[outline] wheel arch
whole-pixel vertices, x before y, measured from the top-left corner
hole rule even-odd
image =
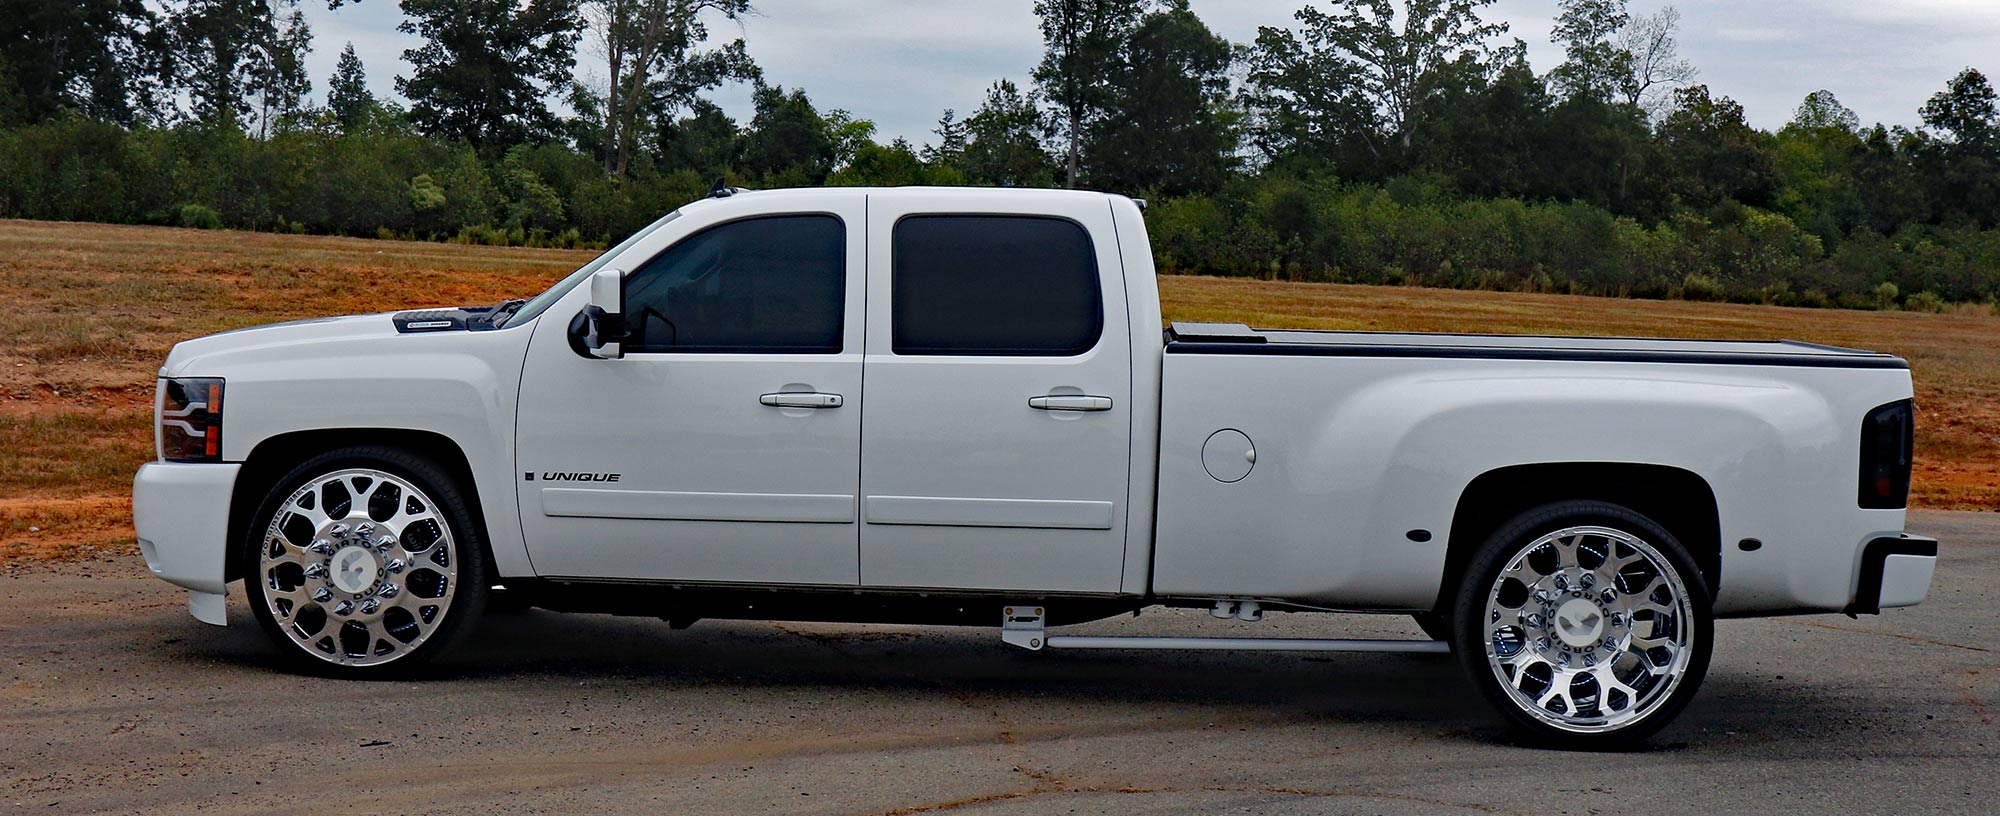
[[[1477,476],[1462,491],[1454,511],[1436,611],[1444,611],[1463,571],[1485,539],[1510,519],[1537,506],[1564,500],[1595,500],[1621,505],[1654,520],[1678,538],[1697,562],[1712,594],[1720,587],[1722,551],[1719,509],[1713,489],[1704,477],[1683,468],[1653,464],[1609,462],[1574,462],[1514,465],[1491,470]]]
[[[272,485],[294,467],[312,457],[341,448],[361,446],[392,447],[426,456],[445,468],[472,502],[471,512],[488,565],[494,563],[483,500],[468,459],[460,445],[449,437],[432,431],[391,428],[344,428],[303,430],[279,434],[261,440],[245,459],[232,491],[225,566],[225,582],[241,578],[247,570],[239,544]]]

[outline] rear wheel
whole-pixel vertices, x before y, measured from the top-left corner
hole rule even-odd
[[[351,448],[325,453],[301,464],[273,485],[245,540],[246,591],[260,626],[286,656],[302,668],[340,676],[364,677],[394,674],[449,649],[482,611],[489,582],[483,546],[469,508],[449,473],[426,458],[392,448]]]
[[[1499,528],[1470,561],[1453,605],[1453,648],[1464,670],[1496,709],[1531,739],[1561,747],[1603,749],[1631,746],[1667,725],[1694,696],[1707,670],[1714,636],[1709,589],[1694,559],[1666,529],[1626,507],[1600,502],[1571,501],[1545,505]]]

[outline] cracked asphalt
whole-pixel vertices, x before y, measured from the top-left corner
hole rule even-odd
[[[1001,646],[996,630],[705,621],[683,632],[654,620],[532,612],[492,618],[434,677],[418,682],[342,682],[282,674],[236,592],[227,629],[188,619],[182,593],[147,576],[137,561],[5,565],[0,591],[0,813],[577,813],[1440,813],[1996,813],[2000,799],[2000,513],[1913,513],[1912,529],[1942,538],[1944,557],[1928,604],[1858,621],[1835,615],[1719,623],[1714,670],[1693,706],[1643,752],[1595,756],[1511,746],[1446,658],[1431,656],[1124,652],[1023,653]],[[1107,633],[1402,637],[1416,630],[1397,617],[1274,615],[1264,624],[1210,621],[1202,612],[1152,612],[1071,630]]]

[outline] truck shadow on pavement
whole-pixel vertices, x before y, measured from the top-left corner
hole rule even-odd
[[[822,715],[849,707],[900,705],[917,698],[948,699],[965,706],[1002,706],[1029,720],[1061,721],[1076,712],[1120,711],[1111,724],[1059,724],[1045,730],[1051,736],[1177,728],[1205,717],[1247,728],[1303,725],[1328,728],[1364,726],[1420,740],[1440,738],[1515,745],[1513,734],[1494,721],[1451,657],[1430,655],[1248,653],[1244,652],[1026,652],[1002,645],[992,629],[710,621],[679,631],[652,619],[531,611],[491,616],[450,657],[409,677],[449,696],[454,684],[483,699],[493,685],[509,690],[494,704],[529,706],[579,687],[616,688],[623,695],[670,700],[678,695],[725,690],[760,710],[757,700],[811,695]],[[1764,747],[1808,734],[1822,752],[1829,741],[1864,746],[1907,724],[1884,722],[1882,704],[1843,686],[1816,687],[1799,667],[1800,682],[1732,668],[1719,660],[1701,694],[1677,723],[1641,750],[1680,751],[1748,740]],[[258,673],[287,671],[240,605],[230,627],[184,645],[219,664]],[[300,681],[337,688],[360,682],[298,677]]]

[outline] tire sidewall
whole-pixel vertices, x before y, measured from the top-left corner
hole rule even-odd
[[[1598,501],[1566,501],[1543,505],[1518,516],[1497,528],[1468,564],[1460,580],[1451,613],[1453,651],[1467,675],[1492,706],[1528,741],[1548,747],[1590,750],[1614,750],[1634,747],[1673,721],[1697,693],[1709,667],[1714,639],[1712,594],[1704,573],[1683,544],[1660,524],[1624,506]],[[1523,711],[1497,678],[1487,662],[1485,633],[1486,595],[1502,569],[1521,550],[1545,534],[1562,528],[1587,525],[1602,526],[1629,532],[1653,546],[1679,575],[1692,610],[1690,658],[1678,683],[1667,699],[1639,719],[1610,732],[1580,733],[1560,730]]]
[[[458,480],[432,460],[399,448],[358,446],[332,450],[304,460],[272,484],[238,544],[249,605],[261,629],[273,641],[290,669],[316,675],[357,679],[406,678],[460,641],[483,614],[488,588],[492,583],[486,545],[469,503],[458,487]],[[430,498],[455,543],[458,572],[452,601],[436,630],[415,650],[389,663],[366,666],[341,665],[316,656],[291,639],[273,615],[264,594],[261,561],[266,531],[286,500],[303,485],[329,473],[350,468],[369,468],[391,473],[414,484]]]

